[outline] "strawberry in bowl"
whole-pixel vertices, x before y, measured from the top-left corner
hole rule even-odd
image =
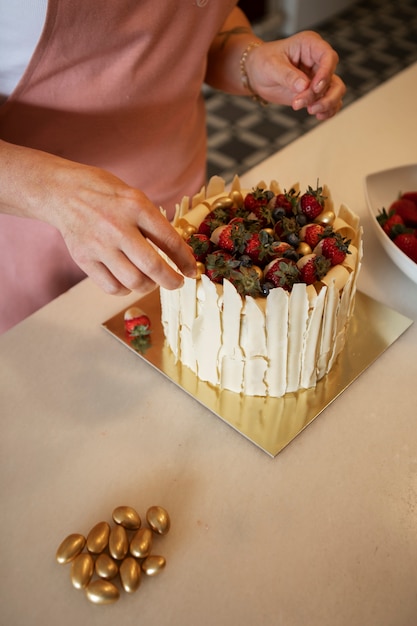
[[[397,267],[411,280],[417,284],[417,263],[415,255],[415,244],[414,239],[416,231],[417,199],[417,164],[410,164],[379,171],[366,176],[364,183],[367,205],[376,237],[387,254]]]
[[[377,214],[377,220],[384,231],[397,247],[409,258],[415,263],[417,263],[417,191],[400,193],[398,198],[391,203],[388,210],[384,208]]]

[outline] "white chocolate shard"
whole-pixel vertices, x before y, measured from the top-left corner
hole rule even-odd
[[[300,381],[300,386],[306,389],[315,385],[317,381],[317,369],[316,364],[317,360],[318,348],[321,334],[323,313],[326,295],[326,290],[324,287],[316,296],[314,303],[309,298],[309,314],[304,345],[304,349],[302,359],[302,365]]]
[[[220,381],[218,369],[218,356],[222,341],[220,311],[218,303],[218,296],[215,284],[210,281],[204,274],[201,279],[201,283],[204,291],[204,300],[199,308],[199,313],[194,322],[191,335],[195,350],[198,374],[199,378],[214,385],[218,385]]]
[[[269,187],[272,192],[276,195],[278,195],[282,193],[282,192],[281,188],[279,184],[276,180],[272,180]]]
[[[265,318],[257,304],[256,299],[246,295],[242,321],[240,343],[244,354],[247,357],[267,356],[265,328]]]
[[[336,289],[332,281],[327,287],[327,295],[323,313],[321,342],[319,349],[318,361],[317,365],[318,371],[318,381],[325,375],[327,369],[327,365],[332,353],[332,347],[335,334],[336,314],[339,298],[339,290]]]
[[[251,395],[265,395],[266,387],[264,380],[268,366],[265,327],[265,317],[257,305],[256,300],[250,296],[246,296],[243,316],[242,321],[240,342],[245,358],[244,378],[245,392]]]
[[[265,358],[259,357],[252,357],[246,360],[244,368],[244,385],[245,393],[250,396],[265,396],[267,388],[266,386],[265,379],[268,364]]]
[[[191,207],[189,208],[193,209],[199,204],[205,201],[206,197],[206,191],[204,185],[199,192],[193,196],[191,202]]]
[[[287,388],[287,392],[296,391],[299,387],[301,375],[302,357],[304,349],[305,334],[307,326],[308,306],[308,301],[305,284],[294,284],[289,300],[289,312],[288,316],[289,320],[288,329]]]
[[[349,271],[353,271],[356,269],[358,258],[358,249],[354,246],[351,244],[348,248],[349,253],[346,255],[345,259],[342,264],[342,266],[347,268]]]
[[[328,285],[333,282],[335,285],[336,289],[340,291],[344,286],[349,278],[350,274],[347,268],[342,265],[336,265],[331,267],[327,274],[321,280],[322,284]]]
[[[224,193],[225,187],[225,181],[221,177],[217,176],[212,176],[209,181],[206,190],[206,198],[211,198]]]
[[[233,286],[229,281],[225,280],[223,284],[222,317],[223,324],[222,333],[223,339],[219,354],[221,377],[221,387],[240,393],[243,386],[243,379],[244,357],[240,342],[241,315],[242,315],[243,302],[241,297]]]
[[[196,315],[197,304],[196,291],[196,280],[185,277],[183,287],[179,291],[180,328],[181,362],[195,372],[197,368],[196,357],[192,337],[192,331]]]
[[[352,243],[358,247],[359,240],[362,240],[362,235],[360,227],[360,219],[350,208],[343,204],[341,204],[338,213],[338,217],[343,220],[352,227],[355,233],[355,237],[352,238]]]
[[[352,241],[356,237],[356,233],[353,227],[339,217],[336,217],[332,225],[333,230],[341,235],[345,239]]]
[[[270,395],[279,397],[285,394],[287,383],[287,361],[288,343],[287,339],[288,331],[289,294],[283,289],[272,289],[266,301],[266,318],[267,350],[269,365],[266,376],[266,381]]]
[[[201,223],[210,211],[208,204],[200,203],[194,208],[193,212],[187,214],[178,220],[177,220],[175,225],[181,228],[181,224],[183,220],[188,223],[198,228]]]
[[[174,355],[176,361],[181,358],[179,341],[180,318],[179,311],[179,290],[170,290],[160,289],[161,305],[162,323],[166,340]]]
[[[236,175],[235,175],[231,184],[231,191],[237,191],[241,192],[241,186],[239,177]]]

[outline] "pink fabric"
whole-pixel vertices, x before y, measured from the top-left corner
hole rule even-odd
[[[204,184],[206,149],[205,115],[201,89],[206,67],[206,55],[211,42],[237,0],[178,0],[174,3],[163,0],[88,0],[50,0],[44,32],[25,74],[14,92],[0,109],[0,136],[6,141],[47,151],[77,161],[106,168],[131,185],[141,188],[159,206],[163,206],[171,216],[174,205],[182,196],[192,194]],[[30,220],[0,215],[0,333],[22,319],[82,278],[83,274],[71,259],[59,233],[48,225]]]

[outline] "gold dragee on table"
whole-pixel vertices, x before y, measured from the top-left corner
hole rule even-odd
[[[149,527],[142,527],[141,518],[134,508],[127,506],[118,506],[112,512],[113,527],[105,521],[99,522],[92,527],[86,538],[81,533],[72,533],[62,541],[56,552],[56,561],[61,564],[71,563],[70,579],[74,588],[85,591],[85,595],[90,602],[100,605],[112,604],[120,598],[120,588],[127,593],[134,593],[140,586],[142,572],[150,577],[154,577],[164,569],[166,562],[164,556],[151,554],[153,535],[164,535],[169,531],[171,523],[169,513],[162,506],[151,506],[146,513],[146,520]]]

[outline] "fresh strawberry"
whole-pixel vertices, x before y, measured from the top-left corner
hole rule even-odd
[[[215,228],[210,237],[210,241],[216,248],[220,248],[229,252],[234,252],[235,246],[232,237],[233,224],[227,224],[221,225]]]
[[[395,201],[390,205],[389,213],[393,213],[400,216],[407,227],[417,227],[417,205],[411,200],[406,198],[402,198]]]
[[[274,256],[279,255],[274,246],[275,238],[267,231],[263,229],[258,232],[251,233],[245,244],[244,254],[249,256],[251,258],[252,262],[260,265],[264,265]]]
[[[254,266],[248,267],[240,265],[239,267],[231,272],[229,279],[236,289],[241,295],[248,295],[256,298],[262,294],[259,269]]]
[[[265,191],[259,188],[246,195],[244,202],[244,207],[248,215],[252,215],[260,224],[261,227],[265,227],[272,224],[273,218],[274,204],[273,204],[275,196],[272,191]]]
[[[127,335],[127,340],[130,346],[135,350],[141,354],[143,354],[152,346],[151,332],[149,329],[145,329],[145,330]]]
[[[378,222],[389,237],[392,238],[395,234],[396,227],[400,226],[404,226],[404,222],[402,217],[391,211],[387,212],[384,207],[377,215],[377,220]]]
[[[261,232],[265,233],[265,231],[258,232],[252,233],[246,243],[244,253],[246,255],[248,255],[253,263],[260,263],[261,257],[264,253],[263,244],[261,240]],[[268,240],[268,236],[266,233],[266,243]]]
[[[398,247],[403,252],[412,260],[417,264],[417,238],[413,231],[407,229],[403,232],[399,234],[394,238],[394,242]]]
[[[331,262],[322,255],[318,255],[314,253],[304,256],[296,263],[300,271],[301,281],[308,285],[313,284],[325,276],[331,267]]]
[[[405,226],[404,221],[401,216],[394,213],[388,219],[384,225],[383,229],[390,238],[394,238],[399,227]]]
[[[234,215],[234,212],[233,208],[217,207],[208,213],[207,215],[201,223],[198,230],[199,233],[205,234],[210,237],[212,232],[220,225],[227,224]]]
[[[324,208],[325,198],[322,194],[322,187],[319,187],[318,182],[315,191],[310,185],[306,192],[301,195],[298,206],[300,211],[306,216],[309,221],[314,221],[323,210]]]
[[[277,239],[286,241],[292,245],[295,243],[290,241],[293,235],[299,236],[300,227],[295,217],[290,218],[284,217],[274,225],[274,232]]]
[[[288,191],[284,191],[284,193],[277,194],[273,202],[274,208],[273,215],[272,213],[274,219],[279,217],[283,213],[279,210],[282,209],[284,214],[289,217],[293,216],[296,212],[296,209],[298,202],[299,195],[293,188]]]
[[[314,249],[318,244],[325,229],[323,225],[311,223],[306,225],[301,228],[299,235],[301,241],[303,241],[309,245],[311,249]]]
[[[294,248],[288,242],[282,241],[273,241],[270,247],[271,251],[271,254],[275,257],[282,257],[289,253],[294,251]]]
[[[245,197],[244,202],[244,206],[247,211],[253,212],[256,216],[260,211],[261,207],[266,207],[273,196],[273,195],[270,191],[266,191],[263,189],[258,187],[252,190],[254,191],[248,193]]]
[[[246,217],[235,214],[237,215],[231,219],[228,223],[231,224],[244,224],[245,222],[245,218]]]
[[[231,274],[239,265],[239,261],[233,258],[233,255],[226,251],[219,249],[209,254],[206,258],[206,276],[212,281],[218,283],[222,283],[224,278],[230,278]]]
[[[400,198],[403,199],[411,200],[413,203],[417,205],[417,191],[409,191],[411,192],[406,192],[401,194]]]
[[[247,240],[250,238],[251,234],[246,228],[244,220],[241,218],[236,218],[227,224],[217,227],[212,233],[210,239],[213,244],[217,247],[232,253],[237,252],[241,254],[244,252]]]
[[[124,314],[124,326],[127,333],[137,335],[144,331],[148,331],[151,325],[149,317],[145,314],[143,310],[138,307],[134,306],[126,310]]]
[[[212,243],[207,235],[200,233],[195,233],[189,237],[186,242],[191,248],[196,261],[200,262],[204,262],[206,257],[211,251],[213,246]]]
[[[347,254],[350,254],[349,247],[351,241],[344,238],[338,233],[325,229],[322,239],[313,251],[317,254],[322,254],[327,259],[329,259],[332,266],[340,264],[345,260]]]
[[[270,262],[264,269],[264,280],[266,283],[270,283],[275,287],[281,287],[290,292],[295,283],[300,282],[300,272],[295,262],[289,259],[283,258],[278,258]]]

